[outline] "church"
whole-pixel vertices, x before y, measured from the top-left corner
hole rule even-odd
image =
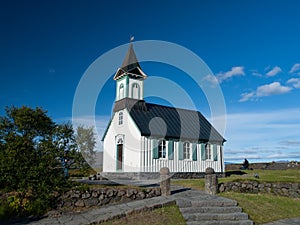
[[[149,103],[144,100],[144,80],[148,77],[140,66],[133,48],[133,44],[131,42],[128,51],[121,67],[118,69],[113,78],[116,83],[116,97],[113,109],[113,113],[102,139],[103,143],[103,173],[126,173],[130,174],[137,173],[158,173],[162,167],[168,167],[171,173],[204,173],[206,168],[211,167],[218,173],[225,173],[223,145],[226,140],[222,136],[200,112],[196,111]]]

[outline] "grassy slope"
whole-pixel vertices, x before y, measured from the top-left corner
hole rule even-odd
[[[180,225],[186,225],[185,221],[176,205],[172,205],[174,206],[170,206],[153,210],[153,211],[142,212],[138,213],[134,213],[126,217],[106,222],[105,223],[101,223],[101,225],[133,225],[131,224],[140,225],[175,225],[173,224]]]

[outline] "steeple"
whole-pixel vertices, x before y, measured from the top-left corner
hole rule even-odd
[[[130,75],[137,78],[146,79],[147,75],[143,72],[138,61],[135,53],[133,48],[133,44],[131,42],[130,45],[124,60],[121,66],[121,68],[119,68],[114,77],[114,80],[117,80],[126,75]]]
[[[130,43],[130,45],[124,60],[121,66],[117,71],[114,77],[114,79],[116,82],[116,101],[126,99],[143,100],[143,93],[144,91],[143,82],[147,77],[147,76],[142,70],[135,54],[132,43]]]

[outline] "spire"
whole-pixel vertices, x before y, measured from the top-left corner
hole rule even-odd
[[[136,55],[133,48],[133,44],[131,43],[130,42],[130,46],[125,58],[122,64],[121,69],[123,69],[123,70],[128,72],[130,70],[137,67],[141,67],[140,66],[137,59]]]
[[[114,80],[116,80],[125,75],[129,75],[145,79],[147,77],[144,72],[143,72],[137,59],[136,55],[134,51],[132,41],[131,43],[132,38],[132,36],[130,40],[130,45],[126,55],[123,62],[121,66],[121,68],[119,68],[114,77]]]

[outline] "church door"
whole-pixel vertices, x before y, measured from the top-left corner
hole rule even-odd
[[[117,170],[122,170],[123,168],[122,169],[123,163],[123,144],[118,144],[117,147]]]

